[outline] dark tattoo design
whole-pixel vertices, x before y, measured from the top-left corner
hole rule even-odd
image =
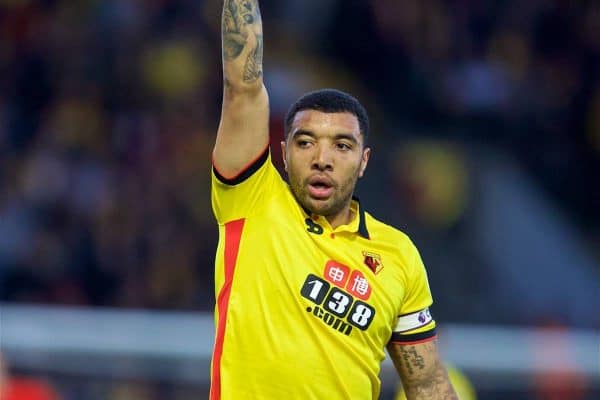
[[[422,381],[418,384],[412,385],[406,389],[407,395],[412,393],[412,397],[421,399],[442,400],[456,400],[458,399],[450,383],[445,369],[439,364],[432,375],[427,379]]]
[[[414,346],[404,346],[400,349],[400,353],[404,362],[405,367],[410,375],[413,375],[415,371],[413,370],[416,368],[423,370],[425,366],[424,358],[417,352]]]
[[[247,40],[247,33],[242,31],[242,27],[239,20],[239,8],[237,2],[233,0],[226,0],[224,5],[222,19],[223,53],[225,60],[231,60],[237,58],[241,53]]]
[[[262,35],[257,35],[257,46],[252,52],[246,61],[244,68],[244,73],[243,78],[245,82],[254,81],[262,76],[262,64],[263,44],[263,40]]]
[[[407,398],[417,398],[421,400],[457,400],[457,397],[448,378],[447,373],[437,354],[435,341],[414,346],[408,345],[393,345],[388,348],[398,371],[402,378],[402,384],[407,395]]]
[[[236,60],[241,55],[245,48],[249,43],[249,35],[254,35],[255,39],[255,47],[247,52],[248,56],[244,63],[242,74],[243,82],[251,82],[255,81],[262,76],[262,61],[263,51],[262,24],[259,8],[257,0],[225,0],[222,17],[222,26],[223,56],[225,62]]]

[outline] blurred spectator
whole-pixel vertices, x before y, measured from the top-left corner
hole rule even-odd
[[[48,383],[41,381],[37,379],[21,377],[15,377],[8,380],[6,395],[5,400],[58,400],[61,399]]]
[[[436,231],[448,229],[460,222],[467,207],[467,198],[469,193],[468,180],[468,173],[466,163],[459,147],[448,143],[444,144],[438,141],[414,141],[401,143],[392,158],[394,176],[398,179],[394,184],[399,201],[406,205],[410,212],[416,219],[416,223],[426,228]]]
[[[36,378],[20,376],[11,374],[8,366],[0,353],[0,399],[5,400],[61,400],[58,394],[49,383],[44,380]]]
[[[539,342],[533,351],[538,369],[533,377],[535,385],[535,398],[541,400],[578,400],[585,399],[589,392],[587,379],[578,369],[572,354],[572,344],[568,337],[569,333],[566,327],[554,324],[548,324],[539,328],[540,332],[552,334],[546,336],[547,339]]]

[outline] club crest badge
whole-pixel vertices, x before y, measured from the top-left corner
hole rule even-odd
[[[364,263],[368,268],[372,270],[374,274],[378,274],[383,268],[383,265],[381,261],[381,256],[378,254],[372,252],[364,251],[362,253],[364,257]]]

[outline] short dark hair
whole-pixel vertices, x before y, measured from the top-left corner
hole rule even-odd
[[[360,132],[362,133],[365,145],[366,145],[369,132],[369,121],[367,113],[365,109],[357,99],[349,94],[339,90],[326,88],[307,93],[297,100],[290,108],[287,113],[285,118],[284,131],[285,138],[287,139],[292,124],[296,114],[303,110],[315,110],[328,113],[348,112],[355,115],[359,123]]]

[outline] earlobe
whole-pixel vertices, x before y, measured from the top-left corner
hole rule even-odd
[[[362,178],[366,169],[370,155],[370,148],[365,148],[363,151],[363,157],[362,155],[361,165],[359,173],[359,178]]]
[[[287,173],[288,170],[286,154],[285,141],[281,141],[280,143],[281,147],[282,160],[284,165],[284,169]]]

